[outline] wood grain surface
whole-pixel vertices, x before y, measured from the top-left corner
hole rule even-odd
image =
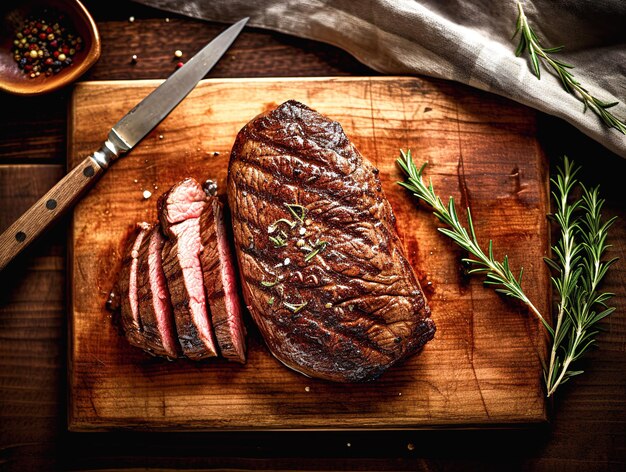
[[[626,466],[626,266],[626,211],[623,188],[626,162],[559,119],[538,113],[536,129],[540,146],[548,154],[552,172],[564,153],[584,167],[583,178],[590,185],[599,185],[606,202],[604,215],[620,217],[609,237],[612,255],[622,258],[606,278],[605,289],[617,294],[613,301],[618,310],[603,324],[597,347],[578,364],[586,372],[564,386],[549,405],[552,412],[550,425],[516,430],[436,430],[285,432],[205,432],[156,434],[149,432],[68,433],[66,420],[67,374],[67,316],[65,247],[67,220],[61,222],[14,261],[0,276],[0,469],[10,471],[41,470],[161,470],[166,469],[227,470],[372,470],[501,471],[505,470],[570,471],[622,471]],[[29,99],[1,95],[0,104],[0,231],[7,227],[43,194],[63,175],[66,162],[66,111],[71,90]],[[101,60],[86,75],[85,80],[164,79],[172,72],[172,50],[181,47],[186,52],[198,50],[224,26],[185,18],[124,1],[112,3],[84,0],[99,26],[103,44]],[[336,47],[272,32],[246,28],[228,53],[235,59],[218,64],[209,77],[323,76],[376,74]],[[508,100],[461,85],[438,81],[477,101],[494,100],[500,109],[517,106]],[[129,56],[135,52],[151,60],[132,65]],[[127,19],[132,14],[137,20],[131,24]]]
[[[182,104],[128,156],[116,163],[75,209],[70,244],[71,271],[69,425],[71,430],[129,427],[180,429],[396,428],[545,422],[546,407],[541,385],[541,360],[545,340],[536,320],[523,309],[461,274],[460,252],[438,232],[431,212],[419,210],[411,196],[394,182],[402,177],[394,162],[400,148],[412,147],[418,162],[429,161],[428,173],[443,196],[454,195],[462,208],[470,204],[483,240],[494,239],[497,252],[507,251],[515,267],[525,267],[527,292],[545,314],[548,308],[549,278],[541,260],[547,253],[548,229],[546,217],[548,206],[546,162],[534,135],[536,115],[520,107],[500,108],[496,102],[457,93],[451,87],[417,78],[365,78],[208,80],[200,84]],[[341,123],[359,150],[379,168],[384,190],[394,210],[410,259],[426,289],[438,333],[423,353],[392,369],[376,382],[348,385],[309,379],[287,369],[272,357],[249,322],[249,355],[245,367],[220,361],[195,362],[158,360],[129,345],[112,324],[104,303],[118,273],[124,239],[134,222],[156,220],[156,197],[182,178],[214,179],[223,192],[230,149],[238,130],[257,114],[294,97]],[[87,82],[76,87],[69,111],[69,152],[71,165],[96,146],[104,131],[154,87],[156,82]],[[144,199],[144,189],[155,195]]]

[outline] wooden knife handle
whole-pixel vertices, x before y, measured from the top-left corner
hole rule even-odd
[[[89,156],[73,169],[69,173],[41,198],[4,232],[0,236],[0,271],[2,271],[11,260],[25,248],[54,221],[67,210],[91,187],[105,171],[106,167],[100,165],[93,156]]]

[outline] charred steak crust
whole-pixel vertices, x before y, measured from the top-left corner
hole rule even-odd
[[[222,356],[230,360],[245,363],[245,331],[237,287],[237,280],[234,266],[235,260],[225,233],[222,204],[217,197],[211,197],[200,218],[200,226],[203,250],[201,256],[201,261],[207,298],[210,307],[211,319],[218,345]]]
[[[232,214],[233,230],[245,301],[271,352],[284,364],[306,375],[337,381],[362,381],[374,379],[396,362],[417,351],[434,336],[435,328],[424,296],[397,234],[394,214],[383,192],[377,171],[352,145],[339,125],[301,103],[289,100],[274,110],[256,117],[238,133],[231,155],[228,176],[228,199]]]

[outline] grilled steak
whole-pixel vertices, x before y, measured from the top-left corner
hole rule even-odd
[[[173,358],[177,358],[180,349],[176,333],[171,303],[161,259],[161,252],[165,241],[160,229],[159,225],[154,225],[143,239],[138,250],[138,264],[137,283],[138,309],[143,331],[143,348],[153,354]]]
[[[228,199],[231,210],[236,252],[241,273],[245,301],[271,352],[287,366],[306,375],[337,381],[361,381],[374,379],[396,362],[417,351],[434,336],[435,328],[424,296],[397,234],[394,214],[383,192],[377,171],[352,145],[339,125],[302,104],[290,100],[274,110],[256,117],[238,133],[231,155],[228,177]]]
[[[142,243],[150,231],[150,225],[146,223],[140,223],[136,226],[136,230],[129,236],[122,262],[122,268],[119,277],[116,290],[120,297],[120,314],[121,324],[125,335],[131,344],[139,347],[144,348],[145,344],[139,312],[138,281],[138,264],[139,250]]]
[[[222,205],[217,197],[211,197],[200,217],[200,225],[201,241],[203,248],[200,258],[203,271],[205,289],[210,309],[212,323],[221,355],[225,358],[243,363],[245,362],[245,329],[242,318],[241,307],[237,290],[237,279],[234,264],[234,260],[224,225],[223,210]]]
[[[202,188],[194,179],[188,178],[174,186],[158,200],[159,214],[162,228],[168,239],[165,243],[162,252],[163,266],[174,312],[177,333],[184,355],[191,359],[200,359],[217,355],[216,349],[207,310],[202,271],[199,256],[202,249],[200,233],[200,216],[206,204],[207,198]]]

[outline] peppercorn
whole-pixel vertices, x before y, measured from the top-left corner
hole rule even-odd
[[[183,67],[184,63],[182,62],[178,62],[176,65],[177,68],[179,68]]]
[[[28,17],[20,30],[16,32],[13,43],[12,55],[18,66],[25,74],[32,78],[42,75],[49,76],[59,72],[73,63],[73,56],[82,49],[83,40],[64,24],[64,15],[44,8],[39,14]],[[41,17],[47,15],[47,20]]]

